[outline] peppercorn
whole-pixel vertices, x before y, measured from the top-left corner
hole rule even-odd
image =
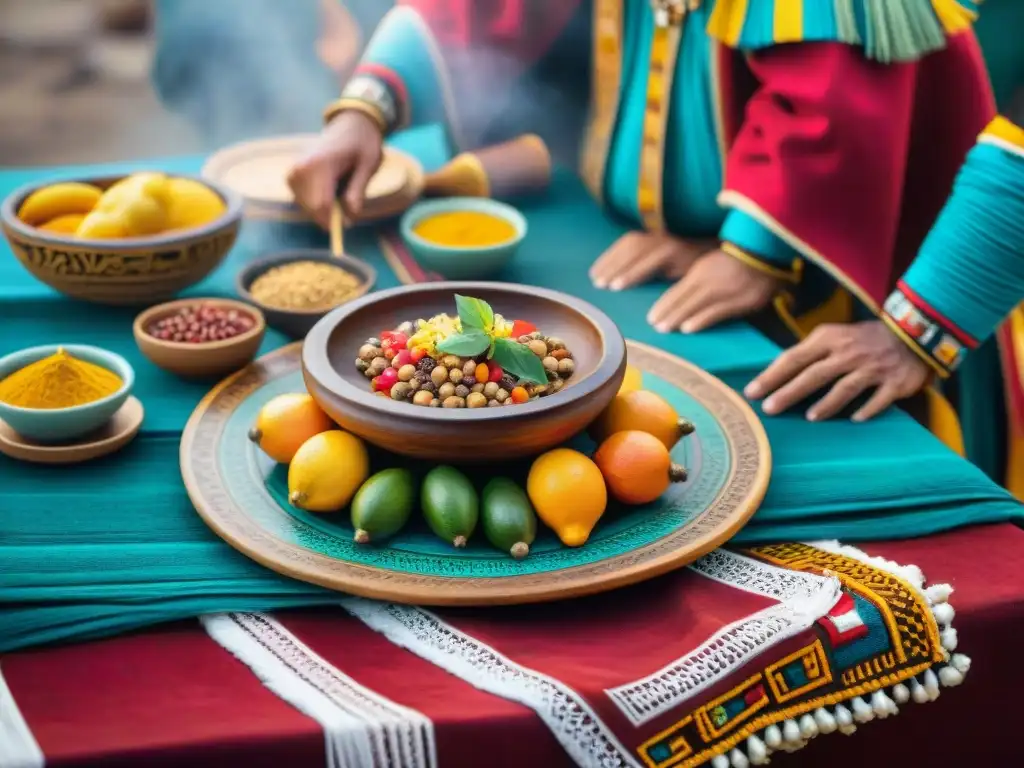
[[[557,371],[559,366],[559,361],[552,357],[548,356],[543,358],[541,362],[546,371]]]
[[[403,400],[407,399],[410,393],[410,389],[408,383],[399,381],[392,385],[390,394],[393,400]]]
[[[454,394],[458,397],[462,398],[466,398],[470,393],[470,389],[466,386],[462,384],[455,387]]]
[[[481,393],[476,392],[470,393],[466,400],[466,406],[469,408],[477,408],[486,406],[487,402],[486,397]]]
[[[456,388],[454,384],[447,382],[438,387],[437,394],[442,401],[452,396],[454,396]]]
[[[509,390],[505,389],[504,387],[500,387],[495,394],[494,399],[500,402],[505,402],[509,398],[510,394]]]
[[[463,376],[462,371],[458,368],[452,368],[449,372],[449,381],[454,384],[458,385],[462,382]]]
[[[528,347],[535,355],[542,358],[546,356],[548,352],[548,348],[545,342],[539,339],[535,339],[529,342]]]
[[[430,374],[432,382],[439,387],[447,381],[448,381],[448,370],[442,365],[438,365],[432,369]]]
[[[412,379],[416,372],[416,368],[411,364],[407,364],[400,367],[398,371],[398,375],[399,381],[406,382]]]
[[[500,388],[498,382],[489,382],[484,385],[482,390],[485,396],[491,399],[493,399]]]
[[[413,404],[424,406],[429,406],[433,400],[433,394],[427,391],[421,389],[420,391],[416,392],[413,398]]]
[[[478,382],[472,385],[471,391],[475,393],[483,393],[485,384]]]
[[[418,366],[419,370],[429,375],[437,365],[435,359],[429,356],[425,356],[419,361]]]
[[[575,364],[572,359],[566,358],[558,362],[557,369],[562,376],[571,376],[575,369]]]
[[[426,391],[431,393],[435,393],[439,390],[437,387],[432,381],[428,380],[423,382],[420,386],[420,391]]]
[[[465,401],[461,398],[457,396],[450,396],[444,400],[442,404],[444,408],[461,408],[465,406]]]
[[[517,379],[509,374],[505,374],[500,380],[499,383],[500,387],[508,392],[512,390],[517,384]]]
[[[369,368],[369,363],[365,360],[357,358],[355,362],[356,369],[361,373],[365,373]]]

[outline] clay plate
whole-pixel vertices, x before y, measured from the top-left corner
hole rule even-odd
[[[4,421],[0,420],[0,452],[12,458],[29,462],[47,464],[70,464],[79,463],[104,456],[119,450],[126,445],[136,436],[143,422],[144,410],[140,400],[130,396],[108,423],[99,429],[72,442],[60,444],[40,444],[22,436],[9,427]]]
[[[422,459],[450,460],[455,445],[460,455],[481,463],[538,454],[580,432],[605,408],[620,387],[626,367],[625,341],[614,322],[596,307],[566,294],[532,286],[487,282],[431,282],[377,292],[330,312],[306,336],[302,360],[306,387],[323,409],[343,427],[385,450]],[[379,397],[370,391],[368,380],[354,366],[357,351],[364,341],[405,321],[431,317],[442,312],[455,313],[455,293],[483,299],[507,319],[527,319],[547,334],[562,338],[575,357],[576,370],[561,392],[521,405],[500,408],[458,409],[429,408]]]
[[[314,515],[288,505],[287,466],[275,464],[246,438],[262,406],[276,395],[303,391],[299,343],[273,352],[214,388],[197,407],[183,433],[180,454],[182,475],[191,500],[206,523],[232,546],[261,564],[287,576],[351,594],[418,605],[488,605],[539,602],[596,593],[635,583],[683,566],[728,541],[754,513],[765,494],[770,474],[770,451],[762,425],[747,403],[718,379],[676,357],[644,345],[629,342],[628,361],[643,372],[643,387],[660,395],[696,425],[696,431],[673,446],[672,459],[690,469],[688,481],[674,484],[656,502],[638,507],[610,505],[585,546],[565,548],[546,526],[540,525],[529,556],[519,562],[492,547],[478,528],[465,549],[457,550],[433,535],[418,512],[400,533],[379,547],[354,544],[349,511]],[[529,459],[467,468],[480,487],[495,473],[524,482]],[[431,464],[374,452],[373,470],[405,465],[420,476]],[[570,440],[569,446],[588,453],[596,447],[584,433]]]

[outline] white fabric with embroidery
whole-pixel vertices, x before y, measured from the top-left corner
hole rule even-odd
[[[267,615],[237,613],[202,617],[201,622],[211,637],[249,667],[266,686],[323,727],[328,768],[438,768],[433,726],[429,718],[414,710],[391,701],[361,685],[317,654],[279,623]]]
[[[777,644],[806,630],[833,608],[841,595],[841,586],[837,579],[783,569],[725,550],[717,550],[690,565],[690,569],[706,577],[780,602],[724,627],[693,651],[673,661],[646,677],[606,691],[619,709],[635,725],[644,724],[698,695],[757,655]]]
[[[346,598],[341,602],[345,609],[396,644],[409,650],[482,690],[525,705],[535,711],[574,761],[585,768],[642,768],[640,764],[598,717],[582,697],[560,681],[514,662],[484,643],[461,632],[428,611],[408,606],[378,603],[356,598]]]

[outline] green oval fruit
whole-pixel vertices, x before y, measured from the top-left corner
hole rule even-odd
[[[351,520],[355,531],[354,540],[361,544],[383,540],[397,533],[407,522],[415,504],[415,483],[413,475],[408,469],[392,468],[380,471],[366,480],[357,492],[351,504]]]
[[[424,479],[421,491],[421,504],[426,521],[434,533],[443,540],[459,548],[464,547],[477,525],[479,514],[479,503],[476,491],[469,479],[459,471],[449,466],[439,466],[429,471]]]
[[[498,477],[489,481],[482,491],[482,522],[485,535],[492,545],[518,559],[526,557],[536,536],[537,518],[532,505],[524,489],[510,479]]]

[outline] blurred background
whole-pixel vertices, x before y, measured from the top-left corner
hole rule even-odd
[[[337,95],[370,34],[393,0],[0,0],[0,100],[5,112],[0,124],[0,167],[100,162],[204,151],[253,136],[318,130],[322,107]],[[1024,116],[1018,87],[1024,80],[1019,29],[1024,22],[1024,0],[989,0],[977,26],[1003,110],[1020,119]]]
[[[197,152],[256,135],[318,129],[322,107],[337,94],[365,42],[364,28],[371,31],[392,3],[385,0],[203,0],[0,0],[0,100],[5,114],[0,123],[0,166],[23,166],[97,162]]]

